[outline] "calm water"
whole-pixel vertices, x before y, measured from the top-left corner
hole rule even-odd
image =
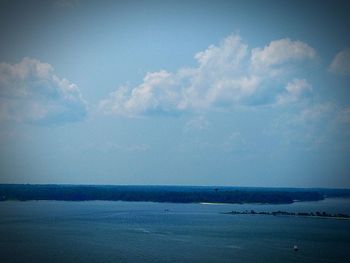
[[[294,262],[350,262],[350,220],[261,216],[257,215],[225,215],[219,213],[234,210],[240,211],[253,209],[257,211],[274,211],[279,210],[299,212],[324,211],[333,213],[340,212],[350,214],[350,199],[328,199],[320,202],[307,202],[288,205],[217,205],[195,204],[172,204],[96,201],[88,202],[60,202],[52,201],[0,202],[0,262],[82,262],[86,263],[93,262]],[[295,243],[301,249],[295,253],[292,248]]]

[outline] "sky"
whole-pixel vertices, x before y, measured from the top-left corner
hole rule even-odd
[[[345,1],[94,1],[65,0],[45,1],[18,1],[0,0],[0,183],[163,185],[212,185],[286,187],[350,187],[350,38],[349,22],[350,4]]]

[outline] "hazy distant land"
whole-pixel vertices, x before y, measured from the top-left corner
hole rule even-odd
[[[43,185],[21,184],[0,184],[0,201],[13,200],[18,200],[22,201],[33,200],[53,200],[76,201],[101,200],[120,201],[143,201],[158,202],[181,203],[255,203],[278,204],[285,204],[292,203],[296,201],[317,201],[322,200],[326,197],[350,197],[350,189],[323,189],[273,188],[233,187],[168,186],[130,186],[84,185]]]
[[[222,214],[239,215],[258,215],[277,216],[281,216],[302,217],[320,218],[341,219],[350,219],[350,215],[342,213],[337,213],[333,214],[325,212],[318,212],[320,211],[314,212],[293,212],[281,211],[265,212],[267,211],[261,212],[257,212],[253,210],[249,211],[245,210],[247,211],[233,211],[224,213]]]

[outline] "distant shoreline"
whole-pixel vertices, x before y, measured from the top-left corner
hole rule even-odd
[[[249,211],[242,211],[244,212],[238,211],[225,212],[221,214],[234,215],[255,215],[268,216],[289,217],[297,217],[310,218],[329,219],[346,220],[350,220],[350,216],[347,214],[340,213],[334,214],[323,212],[288,212],[284,211],[264,212],[257,212],[253,210]]]
[[[162,186],[118,186],[112,185],[108,186],[94,185],[42,185],[20,184],[0,184],[0,201],[15,200],[21,201],[38,200],[77,201],[119,201],[142,202],[175,203],[200,203],[209,205],[228,204],[291,204],[295,202],[318,201],[331,197],[350,197],[350,190],[342,189],[308,189],[286,188],[262,188],[228,187]]]

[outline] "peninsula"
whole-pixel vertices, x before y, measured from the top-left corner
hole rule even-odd
[[[284,211],[264,212],[257,212],[253,210],[248,211],[248,210],[244,211],[233,211],[224,213],[222,214],[239,215],[257,215],[278,216],[283,216],[304,217],[323,218],[344,219],[350,219],[350,216],[347,214],[339,213],[333,214],[325,212],[318,212],[320,211],[314,212],[290,212]]]

